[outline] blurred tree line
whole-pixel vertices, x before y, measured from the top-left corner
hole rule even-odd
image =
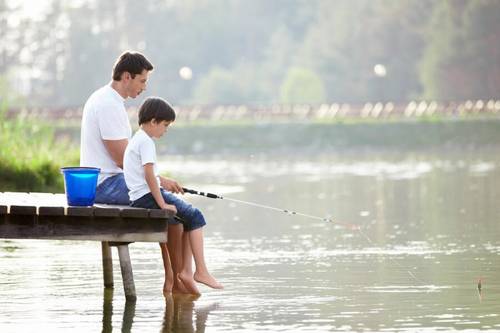
[[[250,1],[228,0],[106,0],[50,0],[37,17],[22,15],[23,7],[19,2],[0,0],[0,76],[11,88],[2,88],[0,95],[24,96],[23,103],[34,106],[68,107],[82,105],[91,92],[109,81],[113,62],[122,51],[129,49],[144,52],[155,66],[146,95],[160,95],[177,104],[242,104],[401,101],[417,98],[452,100],[499,98],[500,88],[500,0],[367,0],[345,1],[317,0],[258,0]],[[178,70],[188,66],[192,71],[192,77],[180,77]]]

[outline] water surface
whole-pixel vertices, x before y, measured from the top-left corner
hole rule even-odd
[[[115,290],[111,293],[103,290],[99,243],[62,241],[0,241],[0,294],[1,300],[0,332],[74,331],[199,332],[309,331],[381,331],[410,332],[476,329],[500,331],[499,237],[500,149],[478,145],[464,150],[458,146],[411,150],[357,150],[306,152],[291,145],[278,151],[259,150],[253,146],[242,152],[236,149],[217,156],[212,154],[176,155],[174,147],[161,158],[161,168],[168,171],[188,187],[217,193],[224,196],[334,219],[338,224],[309,219],[231,202],[192,196],[185,196],[204,211],[208,221],[205,234],[207,260],[212,273],[226,286],[222,292],[202,287],[201,298],[177,297],[165,300],[161,293],[163,275],[158,244],[137,243],[130,246],[138,299],[136,304],[125,303],[115,251]],[[360,226],[360,231],[345,227],[344,223]],[[478,293],[477,278],[482,278],[482,293]]]

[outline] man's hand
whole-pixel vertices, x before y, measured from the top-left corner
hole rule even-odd
[[[173,193],[179,193],[184,194],[184,192],[182,188],[175,180],[163,177],[160,176],[160,183],[163,188]]]

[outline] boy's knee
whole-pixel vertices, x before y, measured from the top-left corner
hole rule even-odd
[[[206,225],[206,223],[203,215],[199,209],[197,208],[193,208],[190,215],[191,215],[189,221],[190,221],[189,226],[188,226],[186,231],[190,231],[201,228],[202,227]]]

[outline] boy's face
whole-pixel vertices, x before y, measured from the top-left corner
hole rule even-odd
[[[149,77],[149,73],[147,70],[143,70],[141,74],[136,74],[134,78],[132,78],[131,74],[127,72],[125,74],[124,72],[126,83],[126,92],[128,96],[128,97],[135,98],[146,89],[147,82]]]
[[[156,138],[160,138],[167,130],[167,129],[169,126],[173,121],[167,121],[165,120],[157,122],[154,118],[152,121],[151,119],[152,135],[152,136]]]

